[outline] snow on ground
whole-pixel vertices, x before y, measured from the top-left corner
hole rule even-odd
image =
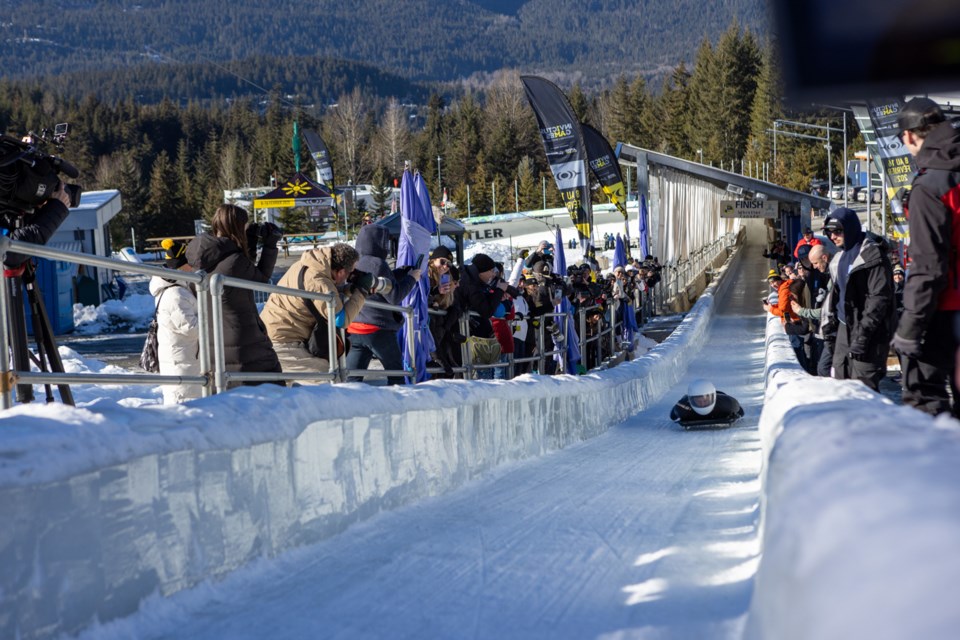
[[[752,603],[747,638],[784,640],[868,638],[872,640],[941,639],[956,638],[960,620],[954,588],[960,578],[960,559],[955,550],[960,531],[960,422],[945,416],[935,419],[889,400],[854,382],[809,377],[799,371],[780,326],[774,320],[768,327],[767,393],[759,429],[767,463],[764,479],[763,554]]]

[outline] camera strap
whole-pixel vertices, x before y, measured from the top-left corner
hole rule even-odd
[[[303,298],[301,299],[314,317],[318,324],[325,322],[313,303],[308,298]],[[298,288],[305,291],[305,286],[304,274],[308,267],[306,266],[302,266],[298,275]]]

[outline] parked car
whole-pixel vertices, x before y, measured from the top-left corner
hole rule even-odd
[[[847,189],[847,196],[849,200],[856,201],[859,193],[863,190],[863,186],[849,186]]]
[[[843,184],[833,185],[830,193],[830,197],[835,200],[842,200],[846,189]]]

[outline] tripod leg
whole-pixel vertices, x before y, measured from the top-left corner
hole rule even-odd
[[[40,369],[63,373],[64,369],[54,337],[52,328],[39,287],[31,280],[26,287],[32,315],[31,320],[41,361]],[[65,404],[75,406],[72,391],[67,383],[57,385],[61,400]],[[49,367],[44,367],[44,360],[48,363]],[[48,402],[52,400],[52,396],[48,395]]]
[[[10,338],[13,357],[13,370],[18,371],[30,371],[31,362],[26,329],[25,318],[24,290],[21,276],[7,276],[6,281],[9,290],[10,310]],[[18,384],[16,388],[16,399],[18,403],[28,403],[34,401],[34,394],[32,385],[26,384]]]

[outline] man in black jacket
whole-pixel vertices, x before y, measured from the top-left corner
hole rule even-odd
[[[402,315],[397,312],[375,308],[365,304],[347,330],[350,346],[346,356],[346,368],[351,369],[366,369],[373,357],[377,358],[386,371],[403,369],[402,354],[398,340],[398,333],[403,321]],[[377,278],[384,278],[389,284],[382,292],[367,297],[365,301],[373,301],[398,306],[421,278],[421,269],[408,267],[391,270],[386,261],[390,246],[390,232],[385,226],[370,224],[361,227],[354,246],[360,255],[355,270],[371,274]],[[387,385],[399,385],[404,383],[404,376],[388,376]],[[349,382],[363,382],[363,376],[352,375],[345,378]]]
[[[499,278],[499,273],[494,260],[485,254],[477,253],[470,262],[462,267],[460,284],[456,291],[456,300],[465,312],[474,312],[469,317],[470,336],[483,339],[494,339],[493,329],[490,320],[500,304],[504,292],[510,288],[508,283]],[[478,378],[493,379],[493,369],[481,369],[477,374]]]
[[[833,364],[835,377],[839,379],[858,379],[875,391],[886,372],[886,361],[895,318],[891,265],[884,242],[879,236],[864,233],[856,212],[847,208],[839,208],[828,215],[824,223],[824,231],[842,251],[830,264],[831,276],[834,281],[834,290],[830,298],[831,314],[838,322]]]
[[[918,171],[905,204],[909,223],[911,261],[903,292],[903,311],[892,343],[901,358],[903,402],[933,415],[949,411],[955,416],[960,416],[960,404],[949,390],[954,377],[954,358],[958,345],[954,332],[954,324],[960,314],[960,203],[960,120],[947,121],[938,105],[928,98],[914,98],[907,103],[898,118],[901,140],[916,160]]]

